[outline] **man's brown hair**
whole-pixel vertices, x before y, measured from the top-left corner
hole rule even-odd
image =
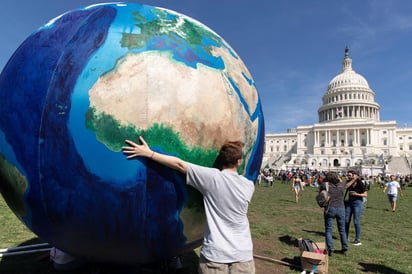
[[[350,173],[354,175],[360,175],[354,170],[348,170],[347,173]]]
[[[219,154],[215,162],[214,167],[221,169],[226,168],[231,168],[237,165],[238,161],[238,160],[242,159],[243,155],[242,148],[243,150],[244,144],[244,143],[240,141],[229,141],[225,143],[224,143],[220,149]]]

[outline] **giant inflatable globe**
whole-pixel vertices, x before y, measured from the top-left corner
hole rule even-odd
[[[28,37],[16,51],[3,70],[0,77],[0,189],[4,199],[19,219],[43,240],[68,253],[95,261],[119,263],[149,263],[167,259],[191,250],[201,244],[205,219],[201,194],[186,184],[184,176],[144,158],[127,160],[121,151],[125,139],[137,140],[141,134],[155,151],[166,153],[201,165],[212,166],[221,145],[228,140],[242,140],[245,144],[245,160],[240,172],[251,180],[255,179],[260,167],[263,150],[264,124],[260,100],[252,77],[235,51],[218,35],[202,24],[184,15],[165,9],[143,5],[122,3],[96,5],[70,11],[52,20]]]

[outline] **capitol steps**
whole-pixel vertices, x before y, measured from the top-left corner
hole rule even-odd
[[[411,170],[409,162],[405,157],[392,157],[391,161],[388,164],[388,168],[387,173],[393,174],[397,175],[396,174],[406,175],[411,173]]]
[[[268,159],[266,163],[270,168],[272,168],[277,169],[281,167],[285,159],[288,159],[282,154],[275,156]]]

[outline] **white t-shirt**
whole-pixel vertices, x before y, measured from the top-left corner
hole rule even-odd
[[[387,194],[396,195],[398,194],[398,188],[400,188],[400,184],[396,181],[390,181],[392,182],[387,182],[386,185],[388,188]]]
[[[253,195],[254,190],[254,186],[253,182],[234,172],[226,170],[220,170],[213,168],[204,167],[188,163],[187,174],[187,184],[191,185],[202,193],[206,212],[206,224],[201,254],[207,259],[214,262],[224,263],[241,262],[249,261],[253,259],[253,246],[247,214],[249,204]]]

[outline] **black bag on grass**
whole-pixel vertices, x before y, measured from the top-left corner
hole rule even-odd
[[[312,252],[316,252],[314,251],[319,250],[319,248],[315,242],[313,240],[309,239],[300,239],[299,242],[299,247],[301,251],[301,252],[305,251]]]

